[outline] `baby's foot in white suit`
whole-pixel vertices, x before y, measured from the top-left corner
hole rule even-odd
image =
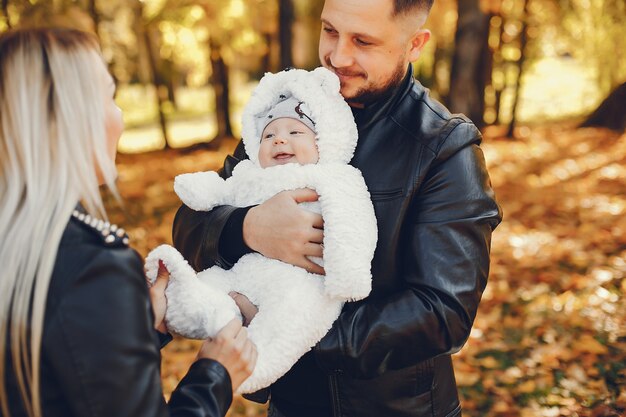
[[[170,274],[169,282],[165,293],[167,301],[165,320],[168,330],[188,338],[201,339],[214,336],[227,323],[235,317],[241,318],[239,310],[227,291],[207,285],[199,280],[196,273],[176,249],[168,245],[161,245],[153,250],[146,258],[145,267],[148,280],[153,283],[158,273],[159,260],[163,263]]]

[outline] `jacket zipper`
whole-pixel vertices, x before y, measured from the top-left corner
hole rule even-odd
[[[341,408],[340,406],[339,395],[337,377],[335,373],[333,373],[329,376],[331,393],[332,407],[333,417],[341,417]]]

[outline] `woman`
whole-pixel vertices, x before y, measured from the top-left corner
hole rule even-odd
[[[0,236],[4,237],[0,243],[0,334],[7,342],[0,345],[0,401],[2,416],[210,416],[223,416],[232,400],[232,393],[251,372],[257,353],[240,324],[232,321],[214,341],[205,341],[189,370],[166,405],[162,395],[159,368],[159,339],[153,327],[164,330],[163,317],[165,309],[163,293],[168,277],[164,272],[151,290],[155,311],[151,310],[140,257],[128,247],[124,231],[97,219],[106,217],[98,187],[105,184],[115,195],[115,154],[122,127],[121,114],[114,101],[115,86],[100,54],[94,36],[70,29],[17,29],[0,36]]]

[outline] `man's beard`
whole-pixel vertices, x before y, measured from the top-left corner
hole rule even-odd
[[[377,101],[390,97],[396,88],[400,85],[406,74],[406,67],[403,61],[400,59],[392,75],[387,82],[380,86],[366,85],[358,89],[354,94],[349,97],[344,97],[347,102],[368,105]],[[327,66],[334,69],[328,57],[326,61]]]

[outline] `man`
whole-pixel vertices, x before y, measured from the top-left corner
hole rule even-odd
[[[366,300],[347,304],[330,332],[281,379],[272,385],[269,416],[288,417],[369,416],[459,416],[461,412],[450,355],[460,349],[468,337],[488,275],[491,234],[502,218],[493,194],[480,148],[481,134],[465,116],[452,115],[413,79],[410,63],[417,60],[431,33],[422,28],[433,0],[325,0],[319,50],[321,63],[340,77],[342,95],[352,107],[359,131],[359,142],[351,164],[361,170],[371,194],[378,222],[379,240],[372,265],[373,291]],[[298,207],[297,203],[318,198],[313,190],[300,190],[282,193],[253,208],[218,207],[209,213],[199,213],[182,206],[174,222],[174,243],[198,270],[216,264],[227,268],[249,250],[321,273],[306,257],[319,253],[323,235],[323,219]],[[233,156],[226,159],[222,175],[229,176],[238,159],[246,157],[240,145]]]

